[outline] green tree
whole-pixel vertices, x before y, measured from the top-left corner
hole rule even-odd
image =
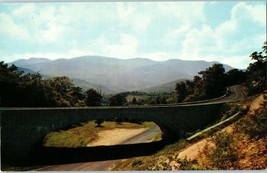
[[[73,83],[71,79],[65,76],[61,76],[63,77],[54,77],[50,79],[48,79],[44,81],[47,93],[56,104],[56,106],[62,107],[69,106],[85,106],[85,101],[84,103],[85,96],[82,94],[81,93],[82,89],[80,87],[76,87]]]
[[[101,93],[96,91],[95,89],[91,88],[92,89],[88,89],[86,92],[86,97],[87,95],[86,101],[86,105],[89,106],[101,106],[101,104],[103,97]]]
[[[49,106],[53,106],[55,105],[46,94],[44,88],[43,81],[42,77],[40,73],[30,74],[25,74],[21,71],[19,71],[17,67],[13,65],[9,66],[3,62],[0,62],[0,94],[1,106],[16,107],[36,107]]]
[[[127,104],[127,100],[126,97],[127,95],[123,93],[118,93],[120,94],[117,94],[113,96],[109,99],[109,105],[112,106],[121,106]]]
[[[259,52],[254,52],[250,55],[251,59],[255,61],[254,63],[250,63],[247,69],[248,77],[247,82],[250,89],[251,93],[255,93],[263,91],[267,86],[267,81],[266,77],[267,71],[267,43],[265,40],[263,47],[262,46],[263,51]]]
[[[179,82],[176,84],[176,88],[175,88],[177,95],[177,101],[178,103],[183,101],[187,95],[187,88],[186,83],[182,81],[183,82]]]
[[[16,99],[20,92],[20,88],[21,84],[20,85],[22,73],[18,71],[16,66],[12,65],[13,66],[9,66],[2,61],[0,63],[0,100],[1,106],[17,106],[19,102],[19,99]]]
[[[42,79],[42,75],[38,72],[33,74],[26,74],[21,71],[19,71],[17,67],[13,65],[9,66],[3,62],[0,62],[0,102],[1,106],[15,107],[39,107],[62,106],[84,106],[84,95],[80,92],[83,90],[79,87],[76,87],[68,77],[56,77],[46,80]]]
[[[231,69],[233,70],[230,70],[226,73],[227,83],[228,86],[237,84],[241,84],[246,82],[246,72],[244,72],[241,70],[235,69]]]
[[[203,85],[203,90],[206,95],[207,95],[207,98],[212,98],[217,97],[223,94],[225,91],[227,83],[226,82],[225,70],[222,64],[214,64],[213,66],[208,68],[204,71],[199,72],[200,75],[202,75]]]
[[[38,71],[37,73],[33,74],[27,74],[22,77],[22,83],[21,90],[24,91],[20,93],[22,103],[24,103],[24,106],[39,107],[45,107],[54,106],[56,105],[54,101],[46,94],[45,86],[43,81],[42,76]]]
[[[133,96],[131,103],[135,105],[137,104],[137,99],[134,97]]]
[[[96,128],[97,127],[103,127],[101,125],[104,121],[104,119],[97,119],[96,121],[95,119],[95,124],[97,124]]]
[[[225,91],[227,84],[225,70],[222,64],[214,64],[214,65],[208,68],[204,71],[200,71],[199,74],[202,76],[195,76],[193,80],[194,81],[188,81],[190,80],[180,82],[176,84],[176,88],[177,102],[182,102],[195,101],[212,98],[217,97],[223,94]]]
[[[203,79],[199,76],[194,76],[193,82],[192,83],[194,84],[191,84],[191,89],[189,89],[189,94],[184,101],[186,102],[191,101],[195,101],[202,100],[206,98],[207,98],[205,91],[204,93],[203,84]]]

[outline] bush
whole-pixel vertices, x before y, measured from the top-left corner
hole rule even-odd
[[[247,116],[241,119],[234,124],[235,130],[236,130],[241,133],[243,133],[247,135],[251,138],[256,137],[254,138],[261,137],[262,137],[266,135],[267,133],[267,125],[266,127],[267,121],[267,112],[264,112],[266,113],[260,115],[254,116]]]
[[[210,160],[211,165],[214,169],[227,170],[234,168],[237,168],[238,164],[237,159],[238,161],[238,155],[236,150],[233,146],[233,142],[234,142],[230,135],[229,135],[225,132],[221,132],[217,134],[216,134],[214,138],[214,141],[216,146],[215,150],[208,155],[208,159]]]
[[[143,161],[138,159],[136,160],[134,160],[132,164],[133,167],[138,165],[142,165],[143,163]]]
[[[198,170],[201,168],[199,168],[196,160],[191,160],[193,161],[186,159],[188,158],[183,158],[185,159],[179,159],[178,162],[180,165],[181,170]]]
[[[102,119],[97,119],[96,121],[95,119],[95,124],[97,124],[96,128],[97,127],[104,127],[100,125],[105,121]]]

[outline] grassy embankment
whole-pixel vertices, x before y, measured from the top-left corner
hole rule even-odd
[[[267,129],[266,94],[251,97],[243,101],[239,101],[231,107],[235,107],[238,105],[242,107],[246,106],[249,110],[244,113],[237,119],[213,131],[208,132],[197,139],[192,141],[181,140],[174,144],[168,146],[164,149],[151,156],[138,157],[124,160],[116,163],[110,167],[110,170],[228,170],[267,169],[267,145],[266,147],[267,139]],[[229,110],[227,114],[232,113]]]
[[[44,140],[44,146],[55,147],[85,147],[91,142],[96,141],[99,137],[98,133],[105,130],[120,129],[135,129],[146,128],[151,127],[156,125],[155,123],[151,122],[145,122],[141,124],[125,122],[119,123],[109,121],[105,121],[99,126],[94,122],[96,121],[88,121],[90,122],[83,123],[80,125],[67,130],[61,130],[57,132],[52,132],[47,135]]]

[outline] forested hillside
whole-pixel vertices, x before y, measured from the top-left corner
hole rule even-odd
[[[139,58],[124,60],[114,58],[95,56],[86,56],[69,59],[50,60],[42,58],[33,58],[25,60],[21,59],[13,62],[14,65],[33,70],[33,71],[42,73],[43,75],[52,77],[59,76],[67,76],[72,79],[79,80],[80,84],[85,87],[91,84],[91,86],[97,85],[103,88],[108,88],[104,91],[111,93],[110,91],[119,92],[137,90],[158,85],[179,79],[193,79],[193,76],[217,62],[195,61],[189,61],[176,59],[165,61],[154,61],[143,58]],[[227,65],[223,65],[226,70],[227,71],[233,68]]]
[[[246,85],[249,89],[249,93],[253,94],[261,92],[266,88],[266,55],[267,47],[265,41],[262,52],[253,52],[250,57],[254,62],[250,64],[246,71],[235,69],[227,71],[222,64],[218,64],[216,63],[202,71],[199,71],[197,76],[194,76],[192,80],[181,81],[176,84],[176,92],[168,93],[154,93],[148,97],[134,97],[141,93],[137,92],[132,92],[118,93],[114,98],[113,95],[103,97],[104,95],[101,88],[94,88],[96,90],[95,95],[88,95],[88,92],[83,91],[80,86],[76,86],[70,78],[66,76],[57,76],[49,78],[44,78],[42,73],[32,73],[32,71],[25,73],[20,70],[14,65],[9,65],[2,62],[0,64],[0,90],[1,106],[10,106],[17,107],[21,106],[36,107],[59,106],[86,106],[89,100],[101,95],[96,101],[98,106],[111,104],[112,99],[118,106],[116,99],[120,99],[119,105],[140,104],[161,104],[176,103],[190,101],[194,101],[213,98],[223,95],[226,91],[226,87],[231,85],[240,84]],[[132,94],[132,100],[127,100],[126,97],[130,94]],[[116,78],[112,78],[109,80],[122,80],[124,83],[126,80]],[[45,58],[37,61],[39,62],[48,62]],[[31,60],[26,63],[32,64],[34,60]],[[94,76],[97,78],[101,78],[101,74],[100,76]],[[91,90],[92,88],[90,88],[85,91]],[[132,78],[129,75],[129,80]]]

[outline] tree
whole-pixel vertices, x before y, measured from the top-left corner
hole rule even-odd
[[[102,119],[97,119],[96,121],[95,119],[95,124],[97,124],[96,128],[97,127],[102,127],[101,124],[105,121]]]
[[[226,82],[225,70],[222,64],[214,64],[213,66],[208,68],[204,71],[199,72],[200,75],[202,75],[203,85],[203,90],[204,92],[207,96],[207,98],[212,98],[217,97],[224,93],[226,88],[227,83]]]
[[[244,72],[241,70],[235,69],[233,69],[231,70],[226,73],[227,83],[228,86],[236,84],[241,84],[245,82],[246,82],[246,72]]]
[[[89,106],[101,106],[101,103],[103,98],[102,94],[96,91],[95,89],[91,88],[92,89],[88,89],[86,92],[86,97],[87,95],[86,101],[86,105]]]
[[[208,68],[204,71],[200,71],[199,74],[202,76],[194,76],[194,77],[193,81],[188,80],[184,82],[184,81],[177,83],[175,88],[177,97],[177,102],[190,101],[196,101],[211,98],[217,97],[223,94],[225,91],[227,84],[225,70],[222,64],[214,64],[214,65]]]
[[[177,101],[178,103],[183,101],[185,98],[187,94],[187,90],[186,83],[182,81],[183,82],[179,82],[176,84],[176,88],[175,88],[177,95]]]
[[[20,83],[22,74],[23,73],[18,71],[16,66],[13,65],[9,67],[7,63],[6,65],[2,60],[0,63],[0,100],[1,106],[17,106],[19,102],[19,100],[15,98],[19,95],[20,91],[20,87],[21,85]]]
[[[62,107],[69,106],[85,106],[84,98],[85,100],[85,98],[83,94],[81,94],[82,89],[80,87],[76,87],[73,83],[71,79],[65,76],[61,76],[63,77],[54,77],[50,79],[48,79],[44,81],[46,89],[46,92],[56,104],[56,106]]]
[[[118,93],[120,94],[117,94],[113,96],[109,99],[109,105],[112,106],[121,106],[126,104],[127,103],[126,94],[122,93]]]
[[[56,77],[44,80],[39,72],[32,74],[26,74],[21,71],[19,71],[17,67],[13,65],[9,66],[3,62],[0,62],[0,102],[1,106],[15,107],[40,107],[63,106],[85,106],[84,100],[85,98],[83,94],[81,93],[82,89],[80,87],[76,87],[68,77]]]
[[[0,62],[0,94],[1,106],[15,107],[32,107],[53,106],[55,105],[46,94],[44,88],[42,76],[40,73],[28,74],[23,73],[25,72],[19,71],[17,67],[13,65],[9,66],[3,62]]]
[[[134,96],[131,102],[132,104],[136,105],[137,104],[137,100]]]
[[[267,43],[265,40],[263,47],[262,46],[263,51],[259,52],[254,52],[250,55],[251,59],[255,61],[254,63],[250,63],[247,69],[248,77],[247,82],[251,92],[254,93],[260,92],[267,88],[267,81],[266,77],[267,69]]]
[[[24,91],[20,93],[21,99],[24,100],[25,100],[24,105],[24,106],[39,107],[45,107],[56,106],[55,101],[52,100],[50,96],[51,95],[47,95],[47,90],[45,89],[46,87],[43,81],[42,76],[38,71],[37,73],[31,74],[27,74],[22,77],[22,85],[21,90]]]

